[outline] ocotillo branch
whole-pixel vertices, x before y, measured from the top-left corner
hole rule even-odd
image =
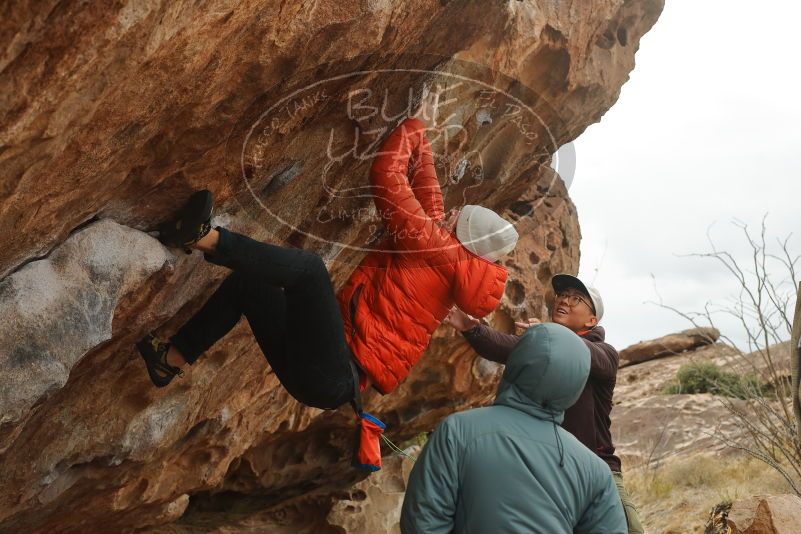
[[[801,284],[800,282],[797,294],[791,338],[791,342],[792,382],[793,409],[796,422],[796,432],[797,438],[801,443],[801,336]]]

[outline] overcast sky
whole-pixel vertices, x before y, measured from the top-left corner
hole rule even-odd
[[[687,311],[703,309],[705,303],[724,304],[739,292],[735,281],[714,260],[679,257],[675,255],[708,251],[707,230],[718,246],[741,257],[749,250],[732,220],[739,219],[757,229],[765,212],[769,231],[774,238],[795,232],[789,243],[796,254],[801,253],[801,116],[800,35],[801,6],[794,2],[772,0],[759,3],[725,0],[668,0],[661,18],[641,42],[634,71],[613,108],[575,142],[577,170],[569,192],[577,206],[582,234],[580,276],[598,287],[605,300],[607,339],[619,349],[636,342],[691,327],[684,319],[645,301],[658,299],[653,280],[665,303]],[[721,331],[734,338],[744,339],[735,322],[720,315]],[[785,275],[774,270],[777,281]]]

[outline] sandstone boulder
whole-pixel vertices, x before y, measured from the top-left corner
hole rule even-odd
[[[797,534],[801,529],[801,498],[795,495],[774,495],[772,496],[757,496],[734,502],[728,515],[726,524],[730,530],[731,534]]]
[[[658,463],[670,458],[683,457],[701,452],[720,451],[726,448],[723,439],[742,436],[743,428],[731,415],[720,399],[710,394],[682,395],[664,394],[665,387],[675,381],[676,374],[680,367],[690,361],[710,361],[722,366],[727,366],[743,357],[740,353],[727,345],[716,343],[699,347],[690,353],[682,353],[624,367],[619,370],[614,395],[614,406],[611,414],[613,441],[626,469],[644,466],[650,462]],[[732,400],[739,406],[740,401]]]
[[[651,340],[638,343],[620,351],[621,367],[651,360],[688,351],[713,343],[719,339],[720,333],[716,328],[693,328]]]
[[[207,509],[199,512],[190,510],[180,521],[148,530],[155,534],[193,534],[197,533],[230,534],[253,534],[257,533],[292,534],[384,533],[391,534],[399,533],[399,519],[409,474],[413,465],[412,460],[396,455],[385,457],[383,469],[347,488],[322,487],[276,505],[266,506],[264,501],[247,497],[239,498],[219,499],[214,509]],[[419,455],[419,447],[414,447],[408,452]]]
[[[170,266],[172,256],[155,238],[105,219],[81,229],[44,259],[32,261],[0,282],[0,337],[3,349],[0,353],[0,424],[15,422],[35,404],[54,391],[64,386],[72,368],[89,350],[112,338],[112,320],[119,301],[130,292],[143,286],[152,275]]]
[[[709,394],[681,395],[663,395],[648,396],[632,402],[625,400],[612,409],[612,437],[619,456],[627,468],[635,468],[660,461],[671,456],[722,450],[726,448],[726,440],[733,440],[742,436],[744,430],[719,399]],[[733,401],[737,407],[742,405],[737,401]]]
[[[330,525],[342,528],[344,532],[384,532],[388,534],[400,534],[399,519],[410,472],[413,466],[413,460],[398,456],[394,456],[387,459],[386,465],[379,474],[356,484],[350,489],[345,498],[336,501],[327,517],[327,521]],[[419,455],[421,449],[417,446],[412,455]]]
[[[0,267],[3,321],[0,331],[0,392],[0,531],[26,532],[151,529],[180,517],[200,517],[218,504],[258,499],[263,509],[287,504],[318,489],[344,490],[359,480],[348,465],[353,443],[353,416],[347,408],[330,413],[306,408],[289,397],[265,362],[244,320],[177,381],[161,391],[152,388],[132,344],[148,330],[171,334],[205,301],[227,272],[194,256],[172,256],[147,234],[196,188],[211,188],[226,226],[257,238],[312,249],[325,259],[336,287],[342,284],[380,230],[364,191],[371,144],[386,133],[387,116],[402,111],[408,92],[447,74],[471,83],[449,83],[456,98],[449,117],[462,134],[433,141],[447,208],[469,202],[483,204],[514,220],[523,240],[506,262],[511,274],[502,305],[489,320],[498,328],[510,330],[516,318],[544,316],[548,280],[554,272],[577,272],[580,231],[565,183],[551,167],[555,153],[612,107],[629,75],[640,38],[657,20],[664,1],[593,0],[587,3],[386,1],[249,2],[127,1],[86,6],[70,2],[17,0],[4,4],[0,24],[0,210]],[[366,405],[388,423],[390,436],[397,441],[430,429],[448,413],[491,401],[500,369],[478,359],[451,330],[442,327],[407,381],[392,396],[367,395]],[[524,107],[484,98],[488,86],[493,96],[526,97]],[[322,90],[286,99],[324,80],[331,82]],[[350,107],[354,94],[373,98]],[[33,352],[24,348],[31,338],[40,343]]]

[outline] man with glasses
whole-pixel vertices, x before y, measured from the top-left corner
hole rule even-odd
[[[619,361],[617,350],[605,341],[605,331],[598,323],[603,315],[603,302],[597,289],[586,285],[576,277],[568,274],[557,274],[550,280],[556,296],[551,306],[551,321],[567,327],[582,339],[589,349],[591,356],[591,365],[589,377],[577,402],[566,410],[562,427],[607,463],[612,472],[627,518],[629,534],[642,534],[643,530],[635,507],[623,483],[620,459],[616,456],[610,430],[613,393]],[[500,333],[455,307],[446,319],[453,327],[462,332],[467,341],[479,355],[489,360],[504,364],[520,336]],[[516,326],[524,329],[541,322],[535,318],[526,322],[517,322]]]

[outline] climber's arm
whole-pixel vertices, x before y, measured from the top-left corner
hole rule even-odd
[[[443,197],[438,179],[436,174],[431,145],[426,135],[422,135],[419,142],[413,152],[413,167],[411,181],[411,186],[415,196],[428,216],[435,221],[442,221],[445,217]]]
[[[384,142],[374,160],[370,170],[370,180],[375,204],[378,212],[389,233],[388,238],[397,248],[409,250],[424,250],[428,248],[436,248],[448,242],[448,232],[427,214],[411,186],[407,177],[410,156],[425,135],[425,124],[417,118],[406,118],[390,135]],[[427,183],[424,177],[423,186]]]

